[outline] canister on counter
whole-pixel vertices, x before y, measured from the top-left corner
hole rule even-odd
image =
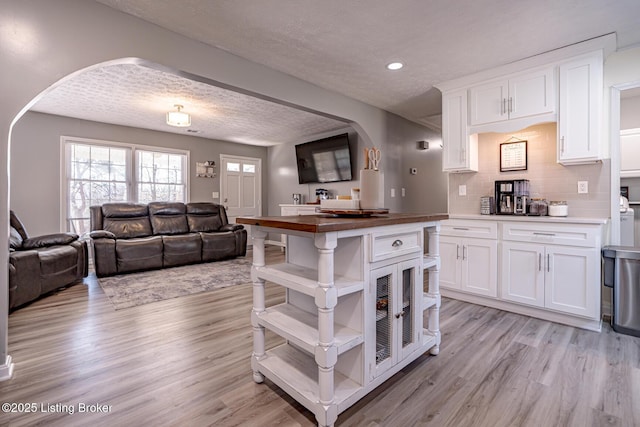
[[[495,206],[494,197],[490,196],[482,196],[481,199],[481,214],[486,215],[495,214]]]
[[[537,216],[547,216],[548,207],[547,200],[539,198],[535,198],[531,200],[528,212],[528,215]]]
[[[556,217],[564,217],[568,216],[568,206],[566,201],[550,201],[548,208],[548,215]]]

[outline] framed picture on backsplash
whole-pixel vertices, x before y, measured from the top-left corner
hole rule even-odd
[[[500,144],[500,172],[513,171],[527,170],[528,165],[527,162],[527,140],[522,141],[506,142]]]

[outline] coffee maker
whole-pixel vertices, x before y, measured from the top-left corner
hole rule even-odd
[[[507,215],[511,215],[515,214],[524,215],[527,213],[527,206],[529,198],[529,180],[522,179],[520,180],[507,180],[495,181],[495,200],[496,206],[495,210],[496,214]]]

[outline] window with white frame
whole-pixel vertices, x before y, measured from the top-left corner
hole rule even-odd
[[[66,221],[66,229],[81,235],[90,231],[90,206],[111,202],[132,202],[147,203],[153,201],[175,201],[186,202],[188,191],[188,151],[142,146],[105,141],[100,141],[62,137],[62,142],[65,154],[63,187],[62,192],[64,196],[63,217]]]

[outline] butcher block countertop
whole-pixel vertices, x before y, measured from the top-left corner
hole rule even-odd
[[[235,222],[241,224],[292,230],[315,233],[321,233],[400,224],[438,221],[445,220],[449,218],[448,214],[422,214],[400,213],[390,213],[383,215],[374,215],[366,217],[338,217],[322,214],[315,215],[285,216],[243,217],[238,217]]]

